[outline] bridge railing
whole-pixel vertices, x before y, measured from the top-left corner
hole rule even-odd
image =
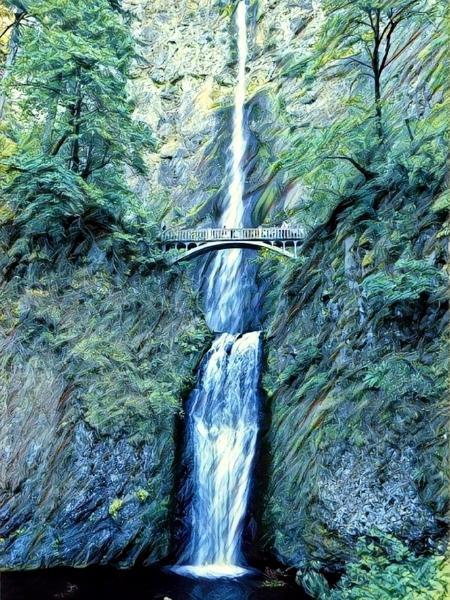
[[[275,241],[292,240],[301,240],[304,236],[302,230],[298,228],[284,227],[260,227],[256,228],[219,228],[197,229],[170,229],[161,232],[160,237],[161,241],[166,242],[205,242],[225,240],[271,240]]]

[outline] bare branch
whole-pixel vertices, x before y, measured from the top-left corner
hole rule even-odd
[[[3,31],[0,35],[0,38],[2,38],[9,30],[10,29],[16,24],[15,20],[14,22],[10,23]]]
[[[405,50],[418,38],[422,30],[418,30],[410,39],[406,44],[395,52],[391,58],[387,62],[385,66],[387,67],[388,66],[402,54],[404,50]]]
[[[406,10],[412,7],[413,5],[418,4],[418,0],[412,0],[412,1],[408,3],[401,8],[393,15],[392,20],[399,22],[399,21],[404,19],[408,17],[407,16],[403,16],[400,20],[399,18],[402,13]]]
[[[329,155],[322,158],[329,160],[329,159],[334,160],[334,159],[339,160],[344,160],[350,162],[365,178],[367,180],[373,179],[377,174],[376,172],[370,171],[364,167],[352,158],[345,155]]]
[[[380,42],[382,41],[384,37],[388,32],[391,33],[391,28],[396,26],[397,24],[398,23],[394,22],[390,17],[389,20],[382,32],[380,38]]]
[[[67,132],[64,132],[60,139],[54,144],[49,153],[52,156],[56,156],[61,148],[68,138],[70,134],[70,131],[65,131]]]
[[[15,20],[8,25],[3,31],[0,35],[1,39],[9,30],[10,29],[20,24],[20,23],[24,18],[26,16],[26,12],[24,11],[18,14],[17,13]]]
[[[397,24],[396,22],[392,22],[386,38],[386,44],[384,53],[380,66],[379,72],[382,73],[386,65],[389,54],[391,47],[392,36]]]
[[[354,57],[345,57],[341,59],[338,60],[347,60],[351,62],[354,62],[361,65],[362,66],[367,68],[370,69],[372,68],[370,64],[366,63],[363,61]]]

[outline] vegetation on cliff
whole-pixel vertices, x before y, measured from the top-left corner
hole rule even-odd
[[[445,598],[448,575],[443,559],[447,524],[446,294],[447,130],[445,4],[442,0],[325,1],[319,3],[251,1],[254,33],[247,116],[250,133],[247,189],[255,223],[288,221],[304,228],[306,237],[299,260],[291,262],[266,254],[260,264],[260,280],[265,291],[266,361],[263,383],[272,414],[264,445],[270,455],[260,547],[298,569],[298,580],[313,596],[325,598]],[[209,336],[188,279],[168,269],[153,242],[165,207],[153,194],[138,198],[128,184],[136,175],[169,190],[177,220],[208,218],[219,210],[228,133],[232,62],[222,72],[231,44],[227,31],[214,42],[208,30],[232,16],[234,2],[213,3],[195,19],[191,3],[174,8],[163,2],[158,26],[143,24],[151,55],[138,74],[143,101],[155,106],[148,119],[157,122],[165,141],[155,177],[145,169],[145,152],[156,149],[152,133],[139,119],[129,88],[138,57],[128,14],[113,0],[7,0],[0,7],[0,51],[2,86],[0,97],[0,205],[1,333],[0,518],[5,532],[0,540],[0,566],[13,568],[110,563],[126,566],[167,555],[175,452],[174,421]],[[300,41],[302,52],[274,43],[280,30]],[[284,20],[299,4],[304,8],[301,18]],[[259,64],[267,54],[273,58],[265,72]],[[330,576],[339,582],[331,590],[324,576]],[[198,197],[199,179],[208,199]]]
[[[445,597],[448,574],[436,575],[436,568],[443,568],[448,504],[448,458],[446,298],[446,248],[448,196],[446,191],[447,119],[444,17],[443,2],[414,2],[348,3],[332,0],[323,3],[323,18],[309,56],[286,60],[281,77],[300,78],[312,105],[332,90],[336,94],[333,113],[324,117],[325,123],[291,123],[292,141],[277,165],[289,186],[296,182],[302,194],[286,214],[309,232],[297,264],[266,258],[260,274],[274,285],[268,297],[267,364],[264,385],[273,411],[267,442],[272,458],[264,543],[283,559],[299,566],[299,579],[316,596],[338,598]],[[381,551],[377,540],[388,534],[406,542],[404,563]],[[332,570],[347,573],[332,594],[320,574]]]
[[[8,61],[11,43],[5,45],[8,65],[4,72],[5,112],[2,128],[1,266],[1,388],[2,392],[1,447],[1,567],[12,568],[108,562],[130,565],[139,560],[160,558],[168,552],[170,529],[168,518],[173,484],[174,424],[184,396],[192,384],[192,375],[209,336],[188,280],[172,275],[154,244],[162,208],[157,201],[139,201],[127,184],[128,172],[145,173],[144,152],[154,145],[149,128],[132,118],[134,106],[127,89],[136,52],[127,17],[107,0],[85,1],[9,2],[10,12],[4,11],[5,35],[19,39],[20,51]]]

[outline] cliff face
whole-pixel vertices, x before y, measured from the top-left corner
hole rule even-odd
[[[215,198],[222,185],[225,168],[224,146],[225,140],[221,140],[220,117],[226,104],[231,102],[234,80],[230,46],[230,17],[227,3],[183,0],[174,4],[163,2],[129,2],[128,6],[135,17],[136,34],[141,41],[142,62],[137,68],[137,78],[133,85],[136,95],[138,116],[150,125],[159,142],[158,150],[147,158],[152,173],[150,178],[136,182],[139,190],[143,195],[151,193],[152,198],[160,196],[171,209],[171,219],[178,220],[197,214],[208,200]]]
[[[168,223],[195,223],[204,218],[209,222],[218,216],[227,183],[226,173],[236,66],[234,2],[200,0],[196,2],[182,0],[172,7],[163,2],[129,2],[125,4],[135,17],[134,28],[141,45],[142,60],[136,70],[136,79],[133,83],[137,101],[137,115],[151,126],[159,142],[157,151],[147,157],[152,177],[136,181],[136,189],[144,196],[159,197],[165,200],[169,208]],[[323,95],[312,110],[310,106],[313,93],[304,89],[301,81],[280,75],[289,67],[292,56],[302,56],[311,45],[320,20],[320,6],[314,2],[269,2],[263,1],[249,3],[249,56],[247,65],[248,99],[246,114],[249,137],[245,168],[247,177],[245,202],[249,205],[255,222],[262,222],[272,208],[290,207],[301,189],[280,167],[279,158],[301,113],[303,120],[327,121],[335,105],[332,91]],[[320,86],[333,90],[335,83]]]
[[[259,264],[261,287],[267,291],[265,306],[267,362],[263,381],[273,419],[264,443],[271,457],[265,515],[261,529],[260,546],[300,569],[300,579],[311,570],[339,570],[356,553],[357,540],[368,535],[392,535],[432,551],[443,551],[439,541],[445,526],[445,445],[443,341],[444,309],[444,203],[439,199],[444,171],[440,156],[437,169],[420,160],[424,124],[443,99],[439,87],[430,81],[437,68],[429,54],[436,30],[413,19],[402,25],[403,40],[412,39],[395,59],[384,80],[390,104],[383,110],[392,133],[383,156],[360,135],[361,123],[357,111],[372,102],[372,81],[346,68],[334,68],[323,74],[308,70],[317,50],[324,13],[320,2],[260,2],[250,3],[250,39],[247,116],[249,142],[246,163],[246,197],[254,222],[279,222],[286,218],[303,228],[308,237],[299,262],[293,266],[266,256]],[[180,3],[175,10],[153,3],[136,8],[147,45],[142,49],[150,64],[136,84],[141,98],[139,112],[151,121],[161,140],[160,150],[150,158],[155,166],[152,186],[166,194],[175,207],[167,220],[188,223],[215,216],[223,194],[231,102],[235,70],[232,13],[232,3]],[[346,158],[336,167],[325,160],[308,168],[310,148],[318,143],[309,132],[325,131],[316,155],[343,154],[356,160],[356,168]],[[424,56],[423,71],[418,70],[413,57]],[[372,162],[366,173],[357,168]]]
[[[114,564],[128,567],[137,562],[158,560],[168,554],[174,479],[175,421],[183,397],[194,383],[194,370],[209,340],[205,325],[192,302],[189,284],[167,273],[155,271],[146,276],[113,276],[92,255],[89,267],[72,269],[65,263],[59,265],[57,281],[53,272],[44,275],[28,286],[14,280],[2,288],[2,398],[0,426],[1,498],[0,518],[2,525],[0,563],[1,568],[26,569],[61,565]]]
[[[263,444],[271,458],[264,476],[265,511],[260,523],[259,548],[306,573],[340,569],[354,554],[358,539],[375,531],[396,536],[430,552],[441,551],[446,496],[445,451],[443,326],[445,321],[443,288],[445,199],[441,195],[444,172],[438,143],[422,124],[442,101],[439,89],[430,84],[431,73],[437,73],[434,28],[403,30],[415,37],[391,72],[387,92],[393,103],[386,112],[394,134],[388,138],[384,156],[359,134],[359,120],[339,122],[371,102],[371,83],[349,71],[308,72],[324,17],[320,1],[259,0],[250,2],[247,121],[249,140],[246,162],[246,201],[255,223],[289,222],[305,229],[306,240],[299,260],[291,263],[265,254],[258,263],[260,288],[267,292],[264,306],[266,361],[263,381],[271,422]],[[0,567],[13,568],[109,562],[125,566],[167,555],[173,494],[174,421],[209,338],[190,280],[180,273],[155,268],[143,275],[118,272],[93,248],[85,264],[60,264],[37,280],[10,281],[3,289],[3,402],[0,429],[2,480]],[[150,176],[131,180],[140,198],[151,207],[167,206],[166,224],[212,223],[219,213],[226,185],[226,169],[236,65],[232,3],[225,0],[127,0],[141,55],[130,86],[137,99],[136,115],[150,125],[158,140],[157,149],[146,156]],[[323,131],[320,166],[310,164],[311,132]],[[366,175],[345,159],[330,167],[331,149],[368,166]],[[409,64],[420,51],[426,69],[423,76]]]
[[[312,562],[320,569],[340,568],[355,552],[357,537],[390,534],[435,551],[446,529],[446,419],[445,292],[445,245],[442,237],[443,215],[431,207],[432,193],[425,193],[401,179],[389,191],[364,185],[347,201],[306,242],[300,264],[292,269],[285,267],[284,276],[269,302],[279,299],[267,333],[267,361],[264,386],[272,405],[272,424],[266,440],[272,459],[263,544],[277,552],[283,560],[305,569]],[[265,266],[266,275],[271,276],[270,266]]]

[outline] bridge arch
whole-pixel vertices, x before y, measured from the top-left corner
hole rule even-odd
[[[282,247],[270,243],[253,240],[232,240],[224,240],[207,242],[188,249],[173,259],[172,264],[195,258],[209,252],[213,252],[221,250],[235,248],[256,250],[265,249],[275,252],[291,259],[296,256]],[[180,247],[187,247],[185,246],[181,242]],[[191,246],[192,242],[188,244]]]
[[[209,252],[234,248],[257,250],[266,249],[292,259],[296,258],[298,245],[302,242],[304,235],[300,228],[284,226],[280,227],[264,227],[260,226],[256,228],[235,228],[177,229],[161,230],[159,242],[164,251],[174,248],[183,252],[172,260],[173,263],[191,259]]]

